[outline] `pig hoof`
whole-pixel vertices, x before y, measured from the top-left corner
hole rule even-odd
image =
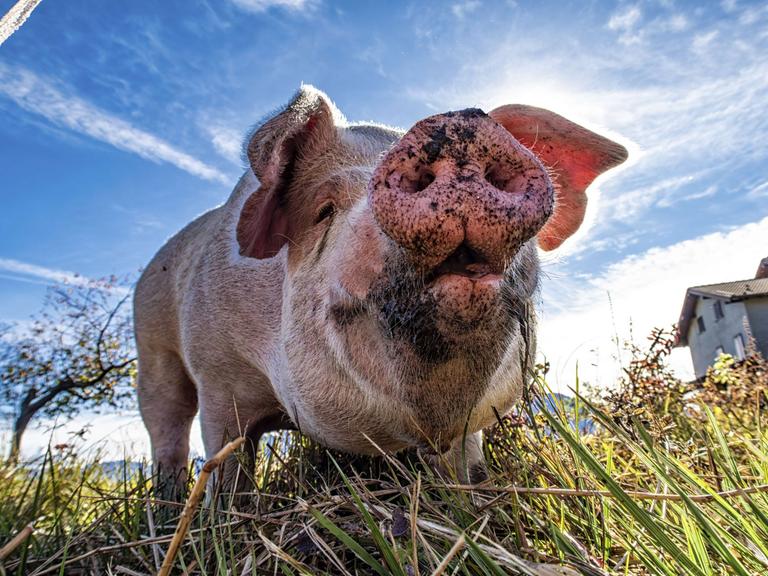
[[[476,463],[469,467],[469,484],[480,484],[487,481],[489,478],[489,476],[486,465],[483,463]]]

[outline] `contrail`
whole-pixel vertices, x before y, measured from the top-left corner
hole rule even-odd
[[[42,0],[19,0],[0,20],[0,46],[16,31],[21,27]]]

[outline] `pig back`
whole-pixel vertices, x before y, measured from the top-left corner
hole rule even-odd
[[[212,378],[210,373],[216,373],[217,379],[230,381],[233,386],[239,380],[270,372],[268,364],[273,351],[275,335],[279,332],[279,316],[284,265],[281,258],[260,261],[242,257],[238,252],[235,231],[239,211],[244,201],[258,187],[254,177],[247,174],[241,180],[226,203],[203,214],[174,235],[158,252],[144,271],[136,286],[134,301],[135,326],[138,346],[169,349],[178,354],[195,382]],[[233,372],[245,372],[249,374],[224,374],[230,366]]]

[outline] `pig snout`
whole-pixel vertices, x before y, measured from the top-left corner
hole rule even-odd
[[[504,128],[479,109],[468,109],[433,116],[418,122],[386,155],[377,167],[369,183],[368,198],[376,221],[384,233],[402,248],[413,265],[422,270],[455,273],[466,275],[501,274],[523,244],[536,235],[553,211],[553,191],[551,181],[539,160]]]

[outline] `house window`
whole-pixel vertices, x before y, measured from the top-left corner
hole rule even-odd
[[[744,341],[742,334],[738,334],[733,338],[735,350],[735,355],[738,360],[744,360],[746,356],[745,352],[745,348]]]
[[[719,346],[715,349],[714,360],[717,360],[723,353],[724,355],[724,348],[721,346]]]
[[[699,316],[697,319],[698,331],[700,334],[706,331],[706,328],[704,322],[703,317]]]
[[[715,300],[714,305],[713,304],[714,310],[715,320],[718,321],[723,318],[724,318],[724,314],[722,304],[723,303],[719,300]]]

